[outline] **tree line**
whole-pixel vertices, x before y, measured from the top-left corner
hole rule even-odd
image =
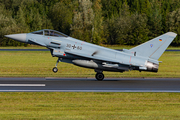
[[[8,34],[19,33],[25,33],[32,32],[37,30],[46,29],[53,29],[61,32],[78,39],[95,44],[124,45],[136,45],[140,44],[160,35],[169,31],[174,32],[178,34],[177,36],[171,45],[176,46],[180,46],[180,0],[0,0],[0,46],[26,46],[26,44],[14,41],[4,37],[4,35]]]

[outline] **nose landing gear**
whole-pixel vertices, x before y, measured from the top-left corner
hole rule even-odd
[[[59,57],[55,66],[52,70],[54,73],[58,72],[58,70],[57,66],[60,61],[60,59]]]

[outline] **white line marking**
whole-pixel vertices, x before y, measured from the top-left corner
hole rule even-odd
[[[47,86],[44,84],[0,84],[0,86]]]

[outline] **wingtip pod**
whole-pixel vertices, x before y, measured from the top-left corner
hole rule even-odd
[[[177,34],[173,32],[167,32],[166,35],[174,37],[176,37]]]

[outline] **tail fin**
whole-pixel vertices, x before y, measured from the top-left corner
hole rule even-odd
[[[168,32],[164,34],[153,39],[138,46],[131,49],[129,50],[137,54],[138,55],[142,56],[147,57],[158,60],[159,58],[170,44],[176,36],[177,34],[172,32]]]

